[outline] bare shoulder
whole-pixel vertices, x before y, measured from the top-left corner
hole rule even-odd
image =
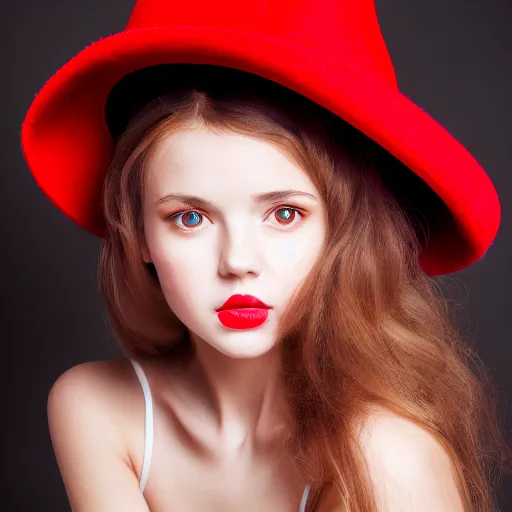
[[[138,403],[137,396],[134,392],[138,384],[136,376],[129,360],[124,359],[116,360],[94,361],[79,364],[67,370],[56,379],[50,391],[48,398],[48,418],[50,423],[68,410],[79,408],[80,414],[88,418],[92,417],[97,421],[101,421],[104,414],[111,424],[127,425],[122,420]]]
[[[442,446],[433,435],[413,422],[402,417],[384,408],[375,408],[361,432],[361,439],[365,452],[371,459],[374,464],[381,464],[403,471],[408,475],[417,470],[422,464],[436,458],[438,462],[450,463],[450,458]]]
[[[66,396],[71,393],[76,396],[79,395],[83,398],[93,398],[101,403],[113,399],[119,398],[119,394],[126,390],[126,386],[131,386],[134,380],[130,374],[134,370],[129,360],[125,359],[118,359],[116,360],[93,361],[79,364],[67,370],[58,377],[52,387],[50,393],[50,398],[63,395]]]
[[[425,512],[433,510],[441,512],[462,512],[463,508],[456,485],[455,470],[450,457],[443,445],[430,433],[418,425],[384,408],[375,408],[362,429],[360,439],[361,444],[382,510]]]
[[[47,407],[50,433],[55,454],[72,509],[92,511],[110,509],[147,511],[147,506],[138,487],[138,480],[129,455],[129,436],[126,427],[135,409],[140,408],[133,392],[137,382],[130,370],[131,363],[127,360],[115,360],[83,363],[71,368],[58,377],[50,390]]]

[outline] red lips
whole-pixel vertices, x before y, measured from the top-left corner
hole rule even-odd
[[[261,301],[257,298],[251,295],[246,295],[236,294],[229,297],[225,303],[218,309],[216,311],[221,311],[230,309],[249,308],[271,309],[272,308]]]
[[[238,294],[231,296],[217,311],[217,316],[219,320],[226,328],[239,330],[250,329],[261,326],[267,321],[268,315],[268,310],[272,308],[255,297],[250,295],[242,295]]]

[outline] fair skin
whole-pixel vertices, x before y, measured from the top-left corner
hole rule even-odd
[[[298,511],[304,484],[280,450],[278,431],[286,426],[276,344],[277,319],[313,265],[323,243],[326,230],[326,212],[317,190],[304,172],[291,159],[267,142],[238,135],[197,129],[178,132],[165,139],[149,163],[143,209],[145,237],[142,259],[155,265],[167,304],[188,328],[197,353],[190,364],[181,364],[179,356],[141,361],[151,387],[155,411],[155,436],[150,474],[144,495],[138,490],[144,447],[144,397],[129,360],[86,363],[66,371],[54,384],[48,400],[49,425],[54,449],[73,511],[108,512],[120,510],[137,512],[200,511]],[[361,431],[361,440],[382,512],[462,511],[446,453],[422,429],[377,407]],[[221,325],[214,310],[234,293],[252,294],[273,307],[265,324],[254,329],[234,330]],[[194,195],[208,201],[210,205],[191,205],[175,199],[157,203],[168,194]],[[284,190],[300,191],[277,202],[256,199],[257,195]],[[168,217],[183,210],[199,212],[201,221],[194,227],[196,219]],[[287,222],[278,212],[288,207],[298,208],[304,215],[293,213]],[[324,497],[321,511],[335,511],[335,503]]]

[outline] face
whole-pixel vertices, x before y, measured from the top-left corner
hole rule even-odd
[[[292,295],[314,264],[324,241],[325,233],[325,209],[318,192],[306,174],[289,158],[272,144],[253,138],[230,133],[217,134],[203,128],[173,133],[162,142],[147,165],[146,191],[143,203],[145,242],[143,249],[144,260],[155,265],[164,295],[171,309],[187,327],[195,343],[207,343],[226,355],[235,358],[257,357],[269,351],[275,345],[277,323]],[[263,324],[250,328],[225,327],[216,311],[233,294],[251,294],[271,307]],[[284,197],[271,196],[267,193],[294,190],[294,194]],[[169,196],[193,196],[199,199],[187,200]]]

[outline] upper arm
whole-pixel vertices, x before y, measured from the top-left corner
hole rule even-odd
[[[413,423],[397,418],[393,418],[376,423],[374,427],[369,429],[364,438],[364,448],[379,510],[388,512],[464,512],[463,504],[456,484],[455,471],[449,455],[433,436]]]
[[[54,451],[71,507],[74,512],[112,512],[117,511],[150,512],[145,500],[139,489],[139,482],[130,465],[130,461],[115,422],[109,414],[108,399],[102,387],[101,377],[94,363],[86,363],[74,367],[62,374],[53,385],[48,398],[48,421]]]

